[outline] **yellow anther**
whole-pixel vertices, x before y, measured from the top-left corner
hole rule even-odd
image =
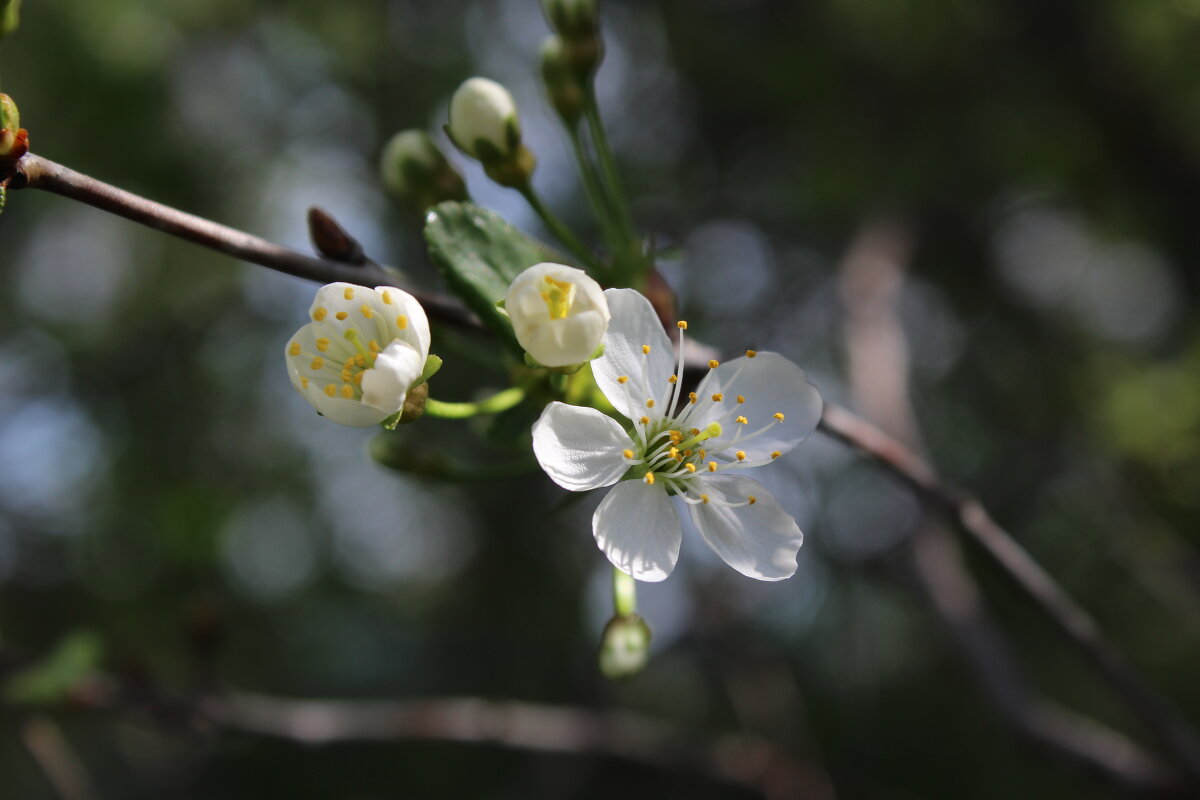
[[[382,292],[382,298],[384,303],[388,305],[392,305],[392,301],[390,293],[387,289]]]
[[[325,394],[330,397],[335,397],[337,390],[334,384],[330,383],[325,386],[324,391]]]
[[[300,355],[301,351],[301,346],[298,342],[294,342],[290,344],[288,352],[292,356],[296,356]]]
[[[668,379],[668,383],[675,385],[678,381],[678,375],[672,374]]]
[[[716,472],[718,467],[717,463],[713,461],[709,461],[707,466],[708,472]]]
[[[644,478],[645,482],[649,485],[653,485],[655,482],[655,476],[653,472],[648,472]]]
[[[700,429],[694,427],[692,428],[691,428],[689,432],[692,436],[696,436],[700,434]]]
[[[686,330],[688,328],[688,324],[686,320],[681,320],[677,322],[677,327],[682,330]]]
[[[355,357],[356,364],[361,367],[366,367],[366,360],[364,354],[358,353]]]
[[[348,399],[352,399],[354,395],[354,391],[352,386],[348,384],[343,384],[341,388],[341,393],[342,397]]]
[[[753,358],[757,356],[757,351],[749,349],[745,351],[746,358]]]
[[[723,401],[723,393],[716,393],[711,396],[712,401],[719,403]]]
[[[698,401],[698,396],[696,392],[689,392],[689,403],[694,404]]]
[[[549,318],[553,320],[567,318],[573,305],[577,290],[576,285],[568,281],[558,281],[548,275],[544,277],[545,287],[541,289],[540,294],[546,306]]]
[[[742,395],[738,395],[735,401],[739,404],[743,404],[745,401],[745,397]]]
[[[642,352],[647,355],[650,353],[651,349],[649,345],[642,345]]]
[[[694,463],[690,463],[685,464],[685,468],[687,472],[692,473],[696,473],[696,467]]]
[[[353,383],[357,385],[361,385],[365,372],[360,372],[355,374],[352,379]]]
[[[745,451],[738,450],[735,455],[738,461],[744,461],[746,457]]]
[[[316,346],[319,352],[323,352],[327,351],[330,345],[330,339],[323,337],[316,340]]]
[[[653,408],[655,405],[655,401],[652,399],[647,399],[645,402],[646,407],[649,408]]]
[[[780,451],[773,451],[770,455],[771,459],[775,459],[779,458],[782,454]]]
[[[365,318],[371,319],[373,313],[371,308],[368,304],[364,304],[360,307],[360,311]]]
[[[752,505],[757,502],[757,497],[753,495],[748,495],[747,500],[748,504]]]
[[[344,298],[347,300],[352,300],[354,296],[354,287],[346,287],[344,290]]]
[[[339,321],[343,321],[348,317],[348,313],[344,311],[336,312],[335,316]]]
[[[377,340],[371,339],[368,345],[372,353],[378,354],[382,349],[379,344]]]
[[[317,307],[312,313],[312,318],[316,321],[322,321],[326,318],[327,314],[327,310],[323,307]]]
[[[395,321],[398,328],[402,330],[406,329],[408,325],[408,318],[404,315],[398,315]]]
[[[684,449],[683,453],[685,457],[691,457],[694,453],[694,451],[690,449]]]
[[[682,441],[683,435],[681,431],[675,430],[669,430],[669,437],[671,441],[677,443]]]
[[[626,449],[622,451],[622,453],[625,459],[630,459],[631,461],[634,457],[634,452],[630,449]]]
[[[306,376],[301,376],[301,385],[302,389],[308,389],[309,380]]]
[[[742,425],[748,424],[748,419],[744,416],[738,416],[735,418],[735,422],[739,424],[744,424]]]
[[[699,496],[703,504],[708,504],[709,502],[709,496],[706,494],[702,494]]]
[[[708,363],[709,368],[714,369],[719,366],[719,361],[715,360],[709,360]]]
[[[699,458],[702,460],[706,457],[706,450],[704,449],[700,449],[698,453]]]
[[[310,365],[313,370],[319,370],[323,368],[324,364],[324,360],[320,356],[314,357]]]
[[[679,451],[677,447],[672,446],[669,450],[668,454],[670,458],[675,459],[680,459]]]
[[[781,412],[776,412],[773,416],[777,421],[783,422],[785,419],[785,415]]]
[[[628,376],[618,376],[617,380],[619,384],[623,384],[627,383],[628,380]]]
[[[641,424],[645,425],[649,424],[650,419],[646,416],[642,416],[639,420]]]

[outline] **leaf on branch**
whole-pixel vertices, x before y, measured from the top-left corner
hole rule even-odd
[[[99,636],[94,631],[80,630],[72,633],[63,638],[52,652],[39,662],[13,675],[3,687],[3,699],[7,702],[20,705],[49,705],[61,702],[77,686],[95,670],[103,654],[103,646]]]
[[[524,351],[516,341],[510,322],[496,304],[504,299],[510,283],[523,270],[540,262],[562,260],[551,247],[528,236],[510,225],[495,213],[470,203],[448,201],[435,206],[426,216],[425,235],[431,259],[444,276],[448,284],[481,319],[519,356]]]

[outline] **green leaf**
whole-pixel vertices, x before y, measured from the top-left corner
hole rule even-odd
[[[549,247],[514,228],[493,212],[470,203],[448,201],[435,206],[426,216],[425,235],[431,259],[442,273],[451,289],[520,357],[524,350],[517,344],[510,322],[496,304],[505,298],[509,284],[522,270],[544,261],[561,261],[561,257]]]
[[[102,642],[97,634],[91,631],[83,630],[71,633],[61,640],[55,649],[41,661],[13,675],[3,687],[4,700],[13,704],[34,705],[58,703],[97,667],[103,652]]]

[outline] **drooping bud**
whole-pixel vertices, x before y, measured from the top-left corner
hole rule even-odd
[[[652,635],[649,626],[638,614],[615,615],[606,625],[602,634],[599,656],[599,667],[603,675],[612,680],[620,680],[634,676],[644,668],[648,660]]]
[[[529,267],[517,276],[510,286],[505,299],[505,310],[509,316],[518,342],[538,364],[549,367],[565,367],[586,362],[596,355],[611,318],[606,298],[599,284],[582,270],[564,265],[546,262]]]
[[[390,195],[401,203],[419,212],[447,200],[464,201],[469,199],[464,180],[425,131],[410,128],[395,134],[384,148],[380,163],[383,183]]]
[[[575,72],[565,60],[563,39],[556,35],[552,35],[543,42],[541,53],[541,73],[550,102],[558,114],[568,126],[574,127],[584,112],[585,95],[584,90]]]
[[[0,39],[12,32],[19,26],[19,12],[21,0],[0,0]]]
[[[595,0],[542,0],[543,9],[548,21],[563,41],[563,60],[581,80],[590,77],[603,58],[603,44],[599,28],[599,16]]]
[[[535,166],[535,158],[522,143],[520,122],[516,105],[511,93],[502,85],[486,78],[474,77],[464,82],[452,96],[449,111],[449,123],[446,130],[451,139],[462,152],[480,161],[491,178],[502,185],[512,187],[525,185]]]

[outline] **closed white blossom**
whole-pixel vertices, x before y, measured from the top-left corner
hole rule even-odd
[[[516,104],[510,92],[501,84],[485,78],[473,77],[461,84],[450,101],[448,132],[458,147],[471,156],[485,162],[514,155],[520,145],[521,131]]]
[[[505,309],[510,317],[518,342],[540,364],[551,367],[579,364],[590,359],[601,344],[610,320],[610,314],[606,298],[598,283],[582,270],[564,265],[546,262],[528,268],[515,278],[509,288],[505,301]]]
[[[333,283],[320,288],[310,309],[311,322],[301,328],[286,344],[285,358],[292,384],[319,413],[340,424],[364,428],[379,423],[402,409],[407,393],[423,372],[429,351],[430,333],[426,315],[420,304],[408,293],[393,287],[381,286],[373,289],[346,283]]]
[[[682,542],[681,523],[673,502],[685,507],[704,541],[730,566],[751,578],[772,581],[790,577],[797,568],[796,555],[804,537],[796,524],[762,485],[742,474],[744,470],[767,465],[802,442],[816,428],[823,401],[801,369],[778,353],[752,351],[723,365],[713,361],[694,392],[681,394],[682,356],[677,363],[670,342],[648,300],[632,289],[610,289],[605,292],[612,315],[603,355],[591,363],[598,386],[617,411],[629,419],[628,429],[598,410],[552,402],[532,428],[535,455],[544,471],[564,489],[583,491],[616,484],[592,515],[595,541],[614,566],[641,581],[662,581],[673,571]],[[686,322],[680,322],[680,354]]]

